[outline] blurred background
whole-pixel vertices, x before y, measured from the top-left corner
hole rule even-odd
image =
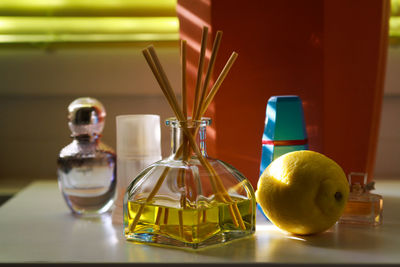
[[[126,114],[159,114],[162,121],[173,114],[140,52],[149,43],[154,44],[173,86],[180,98],[179,23],[176,10],[177,0],[121,0],[117,1],[101,0],[72,0],[56,1],[0,0],[0,176],[0,200],[5,200],[31,182],[38,179],[56,180],[56,159],[61,148],[71,142],[67,121],[67,106],[76,98],[84,96],[95,97],[103,103],[108,113],[102,141],[115,148],[115,116]],[[389,37],[384,82],[384,90],[374,173],[375,178],[400,178],[400,166],[397,154],[400,149],[400,76],[398,70],[400,66],[400,1],[392,0]],[[166,157],[170,153],[169,130],[162,122],[162,154]]]

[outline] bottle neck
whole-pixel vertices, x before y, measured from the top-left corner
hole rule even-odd
[[[101,134],[91,134],[93,135],[85,134],[81,134],[79,135],[71,135],[71,136],[74,140],[80,144],[97,144],[100,142]]]
[[[174,157],[177,153],[183,155],[183,146],[182,148],[180,147],[184,145],[189,148],[190,148],[189,153],[191,155],[193,154],[193,150],[184,132],[183,128],[179,127],[171,127],[171,153]],[[195,128],[190,128],[188,129],[194,138],[202,155],[207,157],[206,148],[206,127],[198,127],[197,132]],[[181,156],[178,157],[181,158]]]
[[[187,135],[186,135],[183,127],[185,127],[183,123],[176,120],[167,120],[167,125],[171,126],[171,156],[178,158],[182,158],[186,155],[188,158],[194,154],[192,147],[189,142]],[[188,121],[186,126],[189,132],[193,137],[201,153],[205,157],[207,157],[206,146],[206,126],[209,125],[210,121],[209,119],[204,119],[199,121]]]

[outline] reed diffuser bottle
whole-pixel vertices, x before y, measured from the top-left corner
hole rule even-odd
[[[209,118],[196,121],[190,121],[187,126],[192,130],[198,129],[197,139],[201,152],[202,160],[195,153],[185,157],[183,142],[185,138],[182,128],[182,123],[173,118],[165,121],[171,128],[171,137],[172,151],[170,156],[150,166],[137,176],[127,189],[124,206],[124,226],[125,236],[128,240],[195,248],[224,242],[251,234],[255,231],[255,200],[254,191],[250,183],[242,174],[229,164],[208,157],[206,151],[206,127],[210,122]],[[205,159],[211,167],[212,171],[202,164]]]
[[[153,164],[141,172],[132,182],[128,188],[124,198],[124,233],[127,240],[145,243],[169,245],[180,247],[197,248],[226,242],[235,239],[250,235],[255,232],[255,210],[256,204],[254,191],[250,183],[240,172],[230,165],[219,160],[208,157],[206,150],[206,127],[211,121],[203,116],[221,84],[237,57],[237,53],[233,52],[211,89],[207,91],[222,33],[218,31],[215,38],[207,71],[203,82],[201,82],[208,28],[204,26],[202,37],[198,71],[193,108],[191,117],[187,117],[185,72],[186,68],[186,42],[181,40],[182,86],[182,105],[178,104],[173,90],[161,65],[154,48],[150,46],[142,51],[146,59],[176,117],[167,120],[167,124],[171,129],[171,136],[172,152],[169,157]]]

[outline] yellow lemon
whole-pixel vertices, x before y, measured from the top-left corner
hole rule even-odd
[[[318,233],[326,230],[335,224],[341,215],[347,202],[349,191],[348,181],[345,174],[340,166],[335,162],[329,158],[319,153],[305,150],[287,153],[276,159],[268,166],[262,174],[258,182],[256,194],[256,199],[267,216],[276,226],[283,230],[296,234],[305,235]]]

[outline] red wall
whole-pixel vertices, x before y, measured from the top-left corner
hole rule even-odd
[[[255,188],[257,182],[261,152],[261,138],[263,131],[266,105],[269,97],[273,95],[294,94],[301,96],[303,102],[310,149],[324,153],[339,163],[347,173],[353,171],[373,173],[380,111],[382,99],[384,69],[386,56],[388,1],[360,0],[349,1],[343,0],[304,0],[298,1],[284,0],[278,1],[264,0],[231,1],[225,0],[178,0],[177,10],[180,21],[180,30],[181,38],[188,40],[188,82],[189,98],[193,100],[193,94],[200,47],[201,32],[203,25],[209,26],[211,33],[209,37],[208,48],[210,52],[213,39],[217,30],[223,30],[223,36],[214,71],[214,80],[233,51],[239,52],[238,58],[215,98],[206,115],[212,117],[213,123],[208,132],[208,154],[232,164],[248,178]]]

